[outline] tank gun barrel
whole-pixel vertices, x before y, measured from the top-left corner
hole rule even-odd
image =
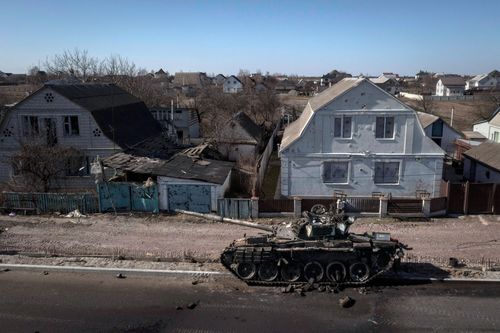
[[[228,218],[213,214],[207,214],[188,211],[177,209],[175,209],[175,212],[199,217],[206,218],[217,221],[230,223],[233,224],[248,227],[262,230],[274,233],[275,229],[271,226],[262,225],[252,222],[241,220]]]

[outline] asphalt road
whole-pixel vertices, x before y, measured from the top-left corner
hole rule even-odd
[[[346,289],[338,294],[330,293],[310,292],[303,296],[296,294],[283,294],[279,288],[248,287],[231,277],[205,280],[193,285],[193,278],[167,278],[155,276],[128,276],[122,280],[109,273],[65,273],[51,272],[46,275],[38,271],[11,271],[0,273],[0,332],[7,332],[254,332],[311,332],[378,331],[382,332],[417,331],[500,331],[500,284],[480,284],[438,283],[417,285],[371,287],[364,294],[357,289]],[[357,302],[350,308],[341,308],[338,303],[339,297],[350,295]],[[194,310],[186,307],[191,303],[195,303]]]

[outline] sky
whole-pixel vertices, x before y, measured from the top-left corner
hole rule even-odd
[[[114,54],[128,58],[140,67],[155,71],[161,68],[172,73],[179,71],[200,71],[208,73],[237,74],[240,69],[263,72],[305,75],[322,75],[334,69],[346,71],[352,74],[378,75],[383,72],[393,72],[402,75],[413,75],[421,69],[441,73],[479,74],[500,68],[500,0],[432,0],[386,0],[275,1],[271,0],[196,1],[192,0],[167,1],[47,0],[40,1],[16,0],[0,0],[0,71],[24,74],[31,65],[42,65],[47,58],[75,48],[88,50],[89,54],[101,58]]]

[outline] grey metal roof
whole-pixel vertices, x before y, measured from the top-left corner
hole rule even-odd
[[[439,117],[434,115],[418,111],[417,110],[417,114],[418,118],[424,129],[439,119]]]
[[[500,143],[495,142],[488,140],[462,154],[466,156],[492,168],[500,172]]]

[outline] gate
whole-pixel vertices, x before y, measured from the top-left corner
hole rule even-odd
[[[174,184],[167,184],[167,194],[169,210],[173,210],[178,209],[202,213],[209,213],[211,210],[211,186],[207,185]]]
[[[250,199],[234,198],[225,198],[218,200],[218,212],[220,216],[225,217],[237,219],[247,219],[251,217],[252,207],[252,202]]]
[[[468,213],[477,214],[492,213],[493,203],[492,201],[493,197],[493,184],[474,183],[476,184],[469,184],[469,191],[468,196],[469,200],[468,205]]]
[[[157,185],[155,185],[144,187],[138,184],[122,182],[109,182],[104,183],[99,183],[97,187],[99,199],[100,212],[127,211],[158,212],[158,198]]]
[[[448,213],[454,213],[463,214],[464,212],[465,189],[465,184],[459,183],[457,184],[449,184],[448,203]]]

